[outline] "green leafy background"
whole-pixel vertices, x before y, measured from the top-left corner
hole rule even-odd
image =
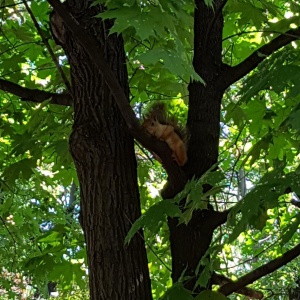
[[[253,71],[226,91],[222,103],[219,172],[208,171],[199,181],[190,181],[183,192],[171,201],[163,201],[158,193],[166,181],[166,173],[147,151],[137,147],[138,175],[143,216],[133,225],[124,243],[129,241],[139,228],[144,228],[154,299],[192,299],[192,295],[179,283],[171,285],[171,257],[169,247],[167,216],[179,216],[181,223],[188,223],[194,210],[207,208],[207,204],[201,188],[203,183],[214,185],[211,192],[212,204],[218,210],[232,209],[227,222],[215,233],[213,242],[207,253],[211,260],[204,258],[198,263],[206,269],[197,283],[205,286],[213,269],[233,280],[278,256],[299,243],[298,233],[300,220],[298,207],[291,205],[291,199],[298,199],[299,191],[300,71],[299,41],[295,41],[267,58]],[[46,284],[50,281],[57,282],[62,299],[87,299],[87,267],[83,236],[78,220],[78,182],[69,151],[68,140],[72,124],[72,108],[50,105],[49,101],[39,104],[25,101],[1,90],[0,123],[0,256],[3,267],[0,285],[5,291],[1,297],[11,299],[20,293],[22,287],[30,285],[42,293],[47,294]],[[191,78],[201,80],[192,67],[193,44],[193,1],[144,1],[125,1],[111,0],[93,2],[106,4],[108,10],[96,17],[116,20],[110,34],[122,34],[124,38],[130,87],[131,103],[139,117],[154,100],[166,101],[171,114],[176,115],[184,124],[188,107],[188,95],[187,86]],[[28,88],[61,93],[65,90],[63,81],[31,19],[23,5],[5,0],[6,7],[1,8],[0,63],[1,78]],[[299,25],[300,6],[296,2],[229,0],[224,8],[223,61],[230,65],[237,65],[257,49],[287,30]],[[273,299],[283,298],[299,276],[299,263],[297,259],[275,272],[257,281],[253,287],[263,291]],[[31,1],[30,7],[65,73],[69,77],[69,65],[62,49],[54,44],[49,29],[50,7],[46,1]],[[195,299],[226,299],[214,291],[204,291]],[[177,204],[182,197],[187,197],[188,201],[184,214],[179,210]],[[18,276],[25,276],[25,282],[15,282]],[[243,299],[242,295],[231,295],[229,299]],[[212,5],[212,1],[205,1],[207,5]],[[12,291],[11,286],[19,287]]]

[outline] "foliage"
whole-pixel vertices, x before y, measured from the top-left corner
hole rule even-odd
[[[221,211],[232,207],[227,224],[221,227],[207,253],[211,258],[199,262],[199,267],[205,265],[207,278],[201,278],[198,284],[205,285],[213,269],[234,279],[278,256],[300,242],[298,236],[300,218],[298,208],[289,202],[293,198],[298,201],[300,176],[299,172],[300,90],[299,73],[300,65],[299,42],[294,42],[266,59],[252,72],[231,87],[224,96],[222,116],[222,137],[220,143],[220,170],[207,172],[199,181],[192,180],[178,197],[169,201],[161,201],[159,191],[166,181],[166,176],[157,161],[149,160],[150,154],[137,147],[138,171],[143,216],[134,224],[126,242],[143,226],[145,233],[154,299],[192,299],[190,293],[179,283],[172,286],[170,275],[171,258],[166,220],[166,216],[179,216],[182,223],[188,223],[193,212],[207,207],[206,197],[210,196],[214,208]],[[0,280],[0,285],[9,299],[19,292],[10,288],[16,285],[13,277],[24,276],[26,282],[18,284],[22,287],[30,284],[42,294],[46,292],[46,283],[50,281],[58,282],[60,293],[74,298],[76,291],[86,289],[86,262],[83,237],[78,221],[78,200],[71,202],[73,184],[78,187],[76,174],[68,150],[68,142],[72,121],[72,109],[43,103],[37,105],[1,90],[1,111],[0,130],[1,134],[0,163],[1,176],[0,205],[0,256],[4,270]],[[192,1],[112,1],[101,0],[94,3],[106,3],[108,10],[97,17],[116,19],[110,34],[123,34],[127,54],[132,104],[140,116],[149,101],[168,100],[170,111],[184,121],[187,108],[187,84],[191,78],[201,80],[192,68],[193,32],[193,13],[194,5]],[[64,91],[63,81],[31,19],[22,4],[11,5],[1,9],[2,23],[0,41],[1,59],[0,63],[1,77],[25,87],[60,93]],[[258,48],[299,22],[299,6],[296,2],[231,0],[224,7],[223,54],[224,61],[235,66]],[[255,283],[255,287],[280,295],[290,287],[299,275],[298,260],[295,261]],[[46,1],[32,1],[30,7],[61,64],[64,72],[68,75],[68,65],[62,49],[56,46],[49,31],[48,16],[50,9]],[[195,299],[223,299],[220,294],[206,290]],[[202,183],[210,183],[213,187],[210,195],[202,193]],[[189,198],[183,214],[177,204],[184,197]],[[78,291],[78,299],[84,296]],[[207,6],[213,1],[206,1]]]

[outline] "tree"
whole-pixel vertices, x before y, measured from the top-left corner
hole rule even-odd
[[[2,8],[7,18],[4,24],[2,69],[7,73],[0,82],[0,89],[20,97],[24,101],[43,103],[37,106],[32,103],[28,113],[18,100],[17,109],[8,104],[1,128],[9,150],[3,150],[2,157],[10,156],[10,163],[2,162],[3,175],[2,188],[6,195],[21,187],[32,192],[29,198],[39,213],[43,205],[47,216],[40,215],[33,223],[34,234],[30,230],[16,242],[15,238],[26,217],[16,214],[16,205],[4,198],[1,219],[11,249],[20,252],[19,241],[29,239],[41,247],[39,256],[34,249],[23,270],[34,273],[34,266],[49,265],[50,259],[57,271],[73,265],[60,256],[65,253],[74,260],[82,257],[79,250],[84,247],[78,228],[57,204],[53,206],[54,218],[47,209],[59,193],[59,186],[70,188],[72,181],[77,180],[66,152],[72,102],[74,111],[74,120],[70,137],[70,149],[76,169],[80,191],[80,222],[84,233],[89,271],[90,299],[152,299],[142,226],[154,235],[160,230],[156,225],[168,215],[173,285],[164,297],[204,299],[205,295],[220,299],[235,292],[261,299],[263,292],[245,287],[299,256],[299,242],[294,236],[299,224],[296,202],[286,204],[288,194],[298,195],[299,170],[297,159],[299,144],[298,99],[299,95],[297,41],[300,35],[298,4],[281,1],[199,1],[126,1],[87,1],[69,0],[62,4],[56,0],[36,2],[9,3]],[[129,102],[129,94],[136,112],[147,99],[149,87],[155,95],[184,98],[188,92],[187,126],[189,131],[188,163],[182,168],[175,163],[166,144],[145,134]],[[154,205],[140,218],[140,206],[133,138],[161,157],[168,178],[161,194],[164,200]],[[220,271],[220,253],[228,245],[265,254],[265,261],[246,274],[245,270],[235,269],[238,280],[233,281]],[[268,243],[253,247],[253,235],[260,240],[271,232],[271,221],[275,221],[271,241],[277,248],[268,261]],[[41,177],[48,167],[53,176],[50,184],[58,187],[54,193],[39,191]],[[232,184],[241,191],[242,199],[226,197],[224,202],[221,196],[232,193]],[[47,16],[50,6],[54,8],[49,21],[58,48],[50,38]],[[45,220],[51,220],[40,237],[38,230]],[[57,280],[59,276],[50,270],[46,281]],[[32,207],[19,200],[28,215]],[[72,273],[83,276],[78,263]],[[220,285],[219,293],[210,291],[213,284]],[[56,66],[49,79],[49,70],[38,68]],[[129,90],[126,56],[131,78]],[[236,243],[241,237],[248,242],[243,245]],[[242,183],[251,187],[247,194]],[[28,26],[30,33],[23,29],[19,24]],[[176,106],[170,102],[170,110],[176,110]],[[69,201],[70,190],[63,196]],[[27,44],[16,43],[18,37]],[[19,67],[24,74],[14,72]],[[6,94],[3,103],[9,103]],[[178,119],[183,111],[177,110]],[[282,232],[278,240],[275,235]]]

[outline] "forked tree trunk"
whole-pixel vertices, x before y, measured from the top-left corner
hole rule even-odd
[[[149,277],[143,240],[137,234],[128,248],[124,246],[124,238],[132,223],[140,214],[139,203],[136,180],[136,164],[133,148],[133,141],[129,134],[113,98],[100,73],[90,61],[84,50],[62,25],[62,33],[59,39],[69,57],[71,69],[75,116],[70,145],[80,181],[81,195],[82,224],[86,238],[90,278],[91,299],[151,299]],[[193,82],[188,86],[190,91],[188,124],[191,135],[189,151],[189,161],[185,169],[190,178],[195,175],[199,177],[218,161],[219,130],[221,99],[224,91],[217,84],[222,66],[221,54],[222,44],[222,29],[223,23],[222,12],[218,10],[222,2],[221,0],[214,1],[214,9],[208,8],[202,0],[196,0],[195,21],[195,45],[194,68],[206,82],[206,86]],[[196,267],[210,245],[214,230],[223,223],[227,213],[221,213],[210,209],[195,212],[189,225],[179,225],[176,219],[169,220],[172,261],[172,278],[176,282],[185,269],[185,275],[190,275],[193,279],[188,281],[186,287],[192,289],[199,275],[195,276]],[[114,36],[107,37],[109,22],[102,23],[93,16],[97,13],[96,8],[87,9],[87,1],[68,0],[68,8],[83,27],[96,37],[105,50],[106,58],[128,95],[128,89],[123,44],[122,40]]]
[[[74,102],[74,123],[70,141],[70,147],[77,171],[80,184],[81,198],[81,223],[85,236],[89,271],[90,293],[91,299],[120,300],[144,300],[151,299],[151,292],[146,253],[142,235],[136,235],[128,247],[124,245],[124,239],[132,224],[140,215],[140,208],[137,179],[136,161],[134,151],[133,139],[130,135],[112,96],[96,66],[92,63],[84,50],[54,14],[52,21],[60,28],[57,38],[67,54],[71,66],[72,94]],[[75,0],[68,0],[66,7],[83,27],[99,41],[99,47],[103,46],[107,61],[116,75],[128,96],[128,86],[123,41],[115,35],[107,37],[110,24],[93,17],[100,12],[101,6],[89,8],[91,1]]]

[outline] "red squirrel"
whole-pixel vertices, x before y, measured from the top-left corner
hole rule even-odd
[[[146,130],[150,134],[154,136],[158,139],[167,143],[169,147],[173,152],[172,155],[179,166],[183,166],[187,161],[187,147],[185,142],[184,133],[182,129],[178,125],[177,120],[173,118],[169,119],[166,114],[165,104],[158,103],[153,106],[149,114],[145,118],[142,125]]]

